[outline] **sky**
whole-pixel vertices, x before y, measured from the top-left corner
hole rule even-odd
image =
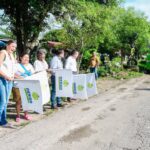
[[[125,7],[130,7],[131,6],[135,8],[137,10],[139,10],[145,13],[146,15],[147,16],[148,16],[149,21],[150,19],[150,0],[125,0]]]
[[[129,7],[133,7],[137,10],[139,10],[145,13],[145,14],[148,18],[149,22],[150,20],[150,0],[123,0],[125,1],[124,5],[126,8]],[[58,24],[54,23],[52,27],[53,28],[59,28],[62,27]],[[2,13],[1,9],[0,11],[0,15]]]

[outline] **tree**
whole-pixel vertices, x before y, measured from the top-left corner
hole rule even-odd
[[[124,54],[128,54],[129,55],[131,48],[134,47],[136,51],[135,50],[135,54],[138,56],[143,51],[148,50],[149,41],[150,37],[150,23],[146,20],[148,19],[144,16],[145,15],[136,11],[132,8],[127,9],[129,10],[120,10],[120,14],[118,16],[119,19],[118,20],[116,23],[116,34],[118,38],[119,44],[120,42],[120,47],[124,52]]]
[[[114,8],[110,7],[105,7],[96,2],[88,1],[77,1],[73,3],[68,6],[73,6],[69,8],[65,7],[65,17],[63,18],[62,25],[63,29],[59,30],[51,31],[45,37],[46,39],[53,40],[61,42],[63,42],[66,46],[67,47],[71,49],[76,49],[80,51],[80,53],[84,55],[87,50],[92,49],[98,49],[100,43],[104,43],[107,36],[109,40],[110,39],[114,39],[115,41],[114,34],[113,37],[109,38],[108,35],[112,35],[110,24],[113,20],[111,15]],[[80,10],[84,10],[85,11],[80,11]]]
[[[99,3],[107,5],[112,5],[110,6],[114,5],[117,6],[122,2],[124,1],[122,0],[97,0]]]
[[[98,49],[100,53],[107,53],[112,57],[116,55],[121,49],[122,59],[123,61],[123,55],[130,55],[130,50],[134,45],[137,55],[144,51],[149,50],[148,46],[150,41],[150,24],[147,20],[145,16],[141,13],[136,12],[134,9],[130,9],[126,10],[118,5],[116,5],[120,3],[112,3],[115,2],[122,2],[120,1],[109,1],[109,5],[100,4],[95,0],[83,0],[85,1],[78,0],[76,1],[70,0],[68,5],[63,6],[61,12],[62,12],[62,16],[60,20],[62,24],[62,29],[60,30],[51,31],[44,37],[47,39],[62,42],[66,45],[67,48],[79,50],[84,55],[85,51],[89,51],[92,49]]]
[[[23,52],[32,50],[34,46],[35,46],[40,32],[45,28],[47,24],[46,22],[46,18],[48,18],[50,12],[53,13],[57,11],[63,2],[63,0],[38,0],[6,0],[1,0],[0,5],[0,9],[4,10],[4,14],[9,18],[10,24],[10,28],[12,32],[16,37],[17,41],[18,52],[19,56]]]

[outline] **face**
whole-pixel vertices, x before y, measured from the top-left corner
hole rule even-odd
[[[17,46],[16,43],[12,43],[8,45],[7,46],[7,50],[11,53],[13,53],[16,49]]]
[[[29,55],[27,54],[22,57],[21,58],[21,63],[24,64],[24,65],[29,63]]]
[[[39,53],[38,55],[38,59],[41,60],[45,60],[45,55],[46,57],[45,53]]]
[[[76,53],[72,56],[76,59],[77,59],[79,55],[79,52],[74,52]]]
[[[96,52],[93,52],[93,56],[96,56]]]
[[[64,58],[64,49],[59,56],[62,58]]]

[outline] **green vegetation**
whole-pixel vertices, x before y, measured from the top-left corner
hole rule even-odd
[[[0,5],[0,9],[4,10],[4,14],[1,18],[1,24],[8,24],[8,30],[4,31],[4,32],[8,37],[12,37],[17,40],[18,50],[19,55],[25,51],[30,51],[31,56],[33,57],[37,49],[39,34],[43,31],[48,31],[40,41],[43,43],[50,41],[60,42],[63,43],[63,49],[75,49],[80,51],[81,56],[79,60],[79,66],[80,70],[86,71],[89,66],[89,59],[93,51],[97,52],[100,57],[100,54],[105,54],[109,55],[108,58],[112,61],[106,60],[106,65],[102,64],[98,69],[98,71],[102,77],[108,75],[114,76],[123,70],[123,64],[126,58],[131,59],[128,57],[132,56],[131,51],[133,47],[135,51],[133,55],[134,60],[138,61],[141,57],[150,51],[150,23],[147,18],[143,13],[137,11],[132,8],[125,9],[119,5],[124,2],[121,0],[113,0],[109,1],[99,0],[62,0],[61,2],[58,0],[52,0],[40,1],[30,0],[21,2],[16,0],[2,0]],[[149,70],[150,65],[147,60],[146,63],[142,62],[139,63],[140,70],[144,69]],[[54,16],[56,24],[60,24],[62,28],[52,28],[52,18],[49,16]],[[119,59],[119,63],[115,63],[115,59]],[[47,45],[40,44],[48,49]],[[48,57],[51,56],[48,50]],[[129,63],[125,66],[128,68]],[[32,57],[31,60],[34,60]]]
[[[140,71],[146,73],[150,73],[150,54],[147,54],[146,58],[139,61],[139,65],[138,63],[139,69]]]

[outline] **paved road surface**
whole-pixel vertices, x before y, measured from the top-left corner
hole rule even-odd
[[[5,136],[0,138],[0,150],[150,150],[150,76],[146,76],[137,79],[133,79],[107,92],[101,94],[86,101],[80,102],[73,106],[57,112],[49,116],[42,120],[30,124]]]

